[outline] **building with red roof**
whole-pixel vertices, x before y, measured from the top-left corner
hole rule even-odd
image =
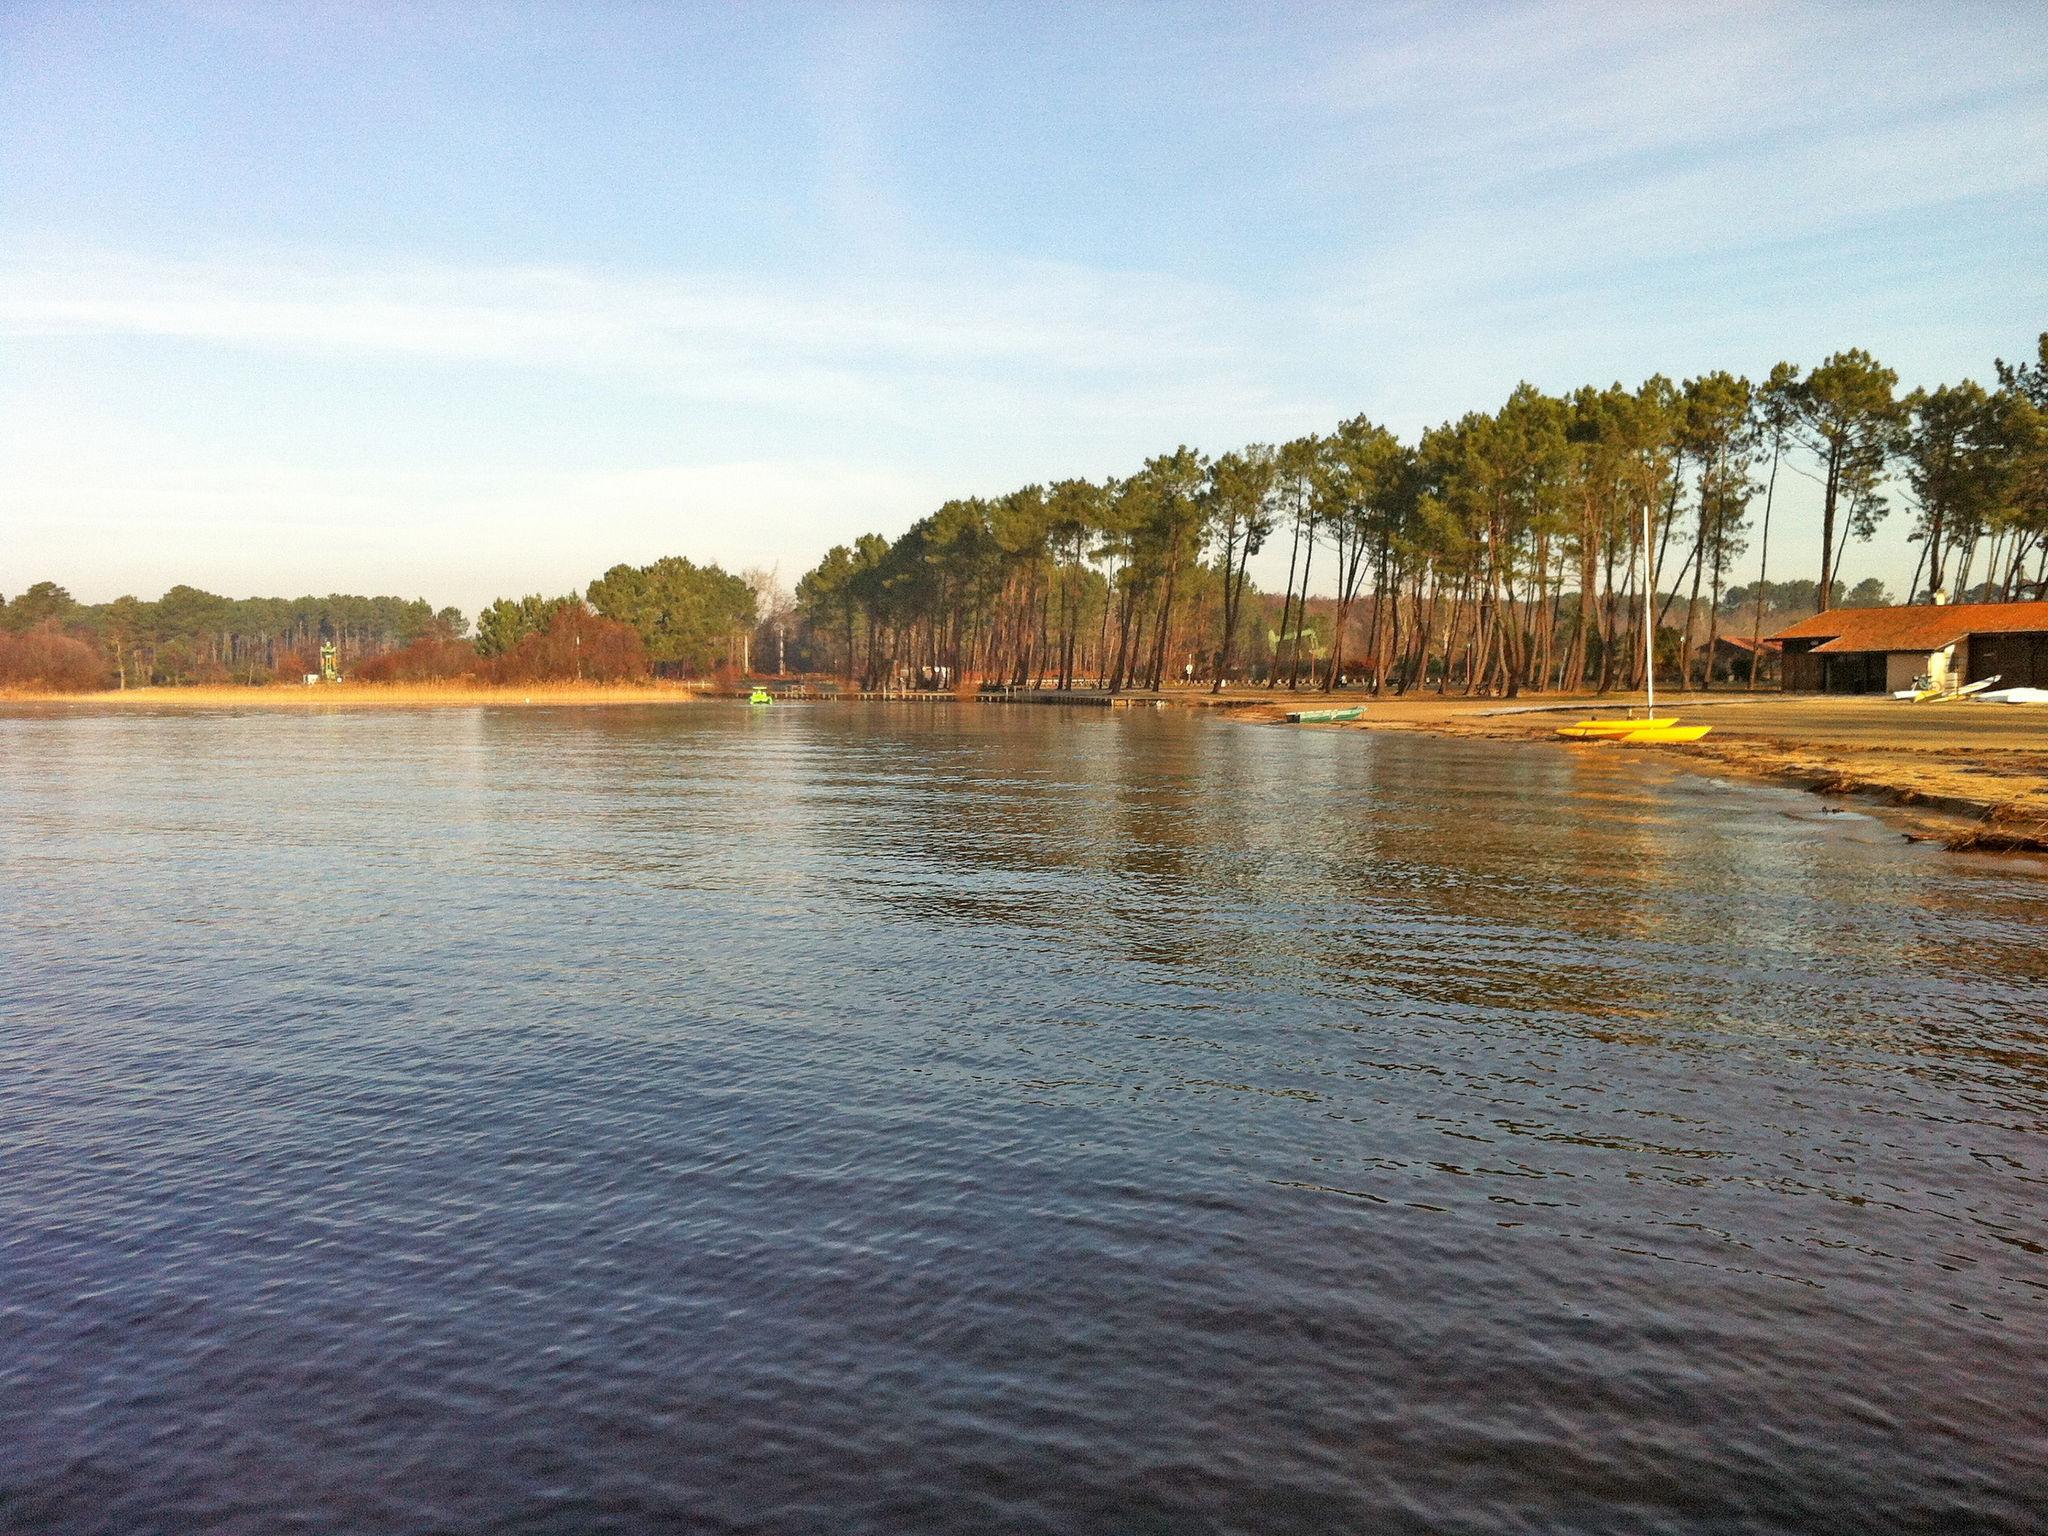
[[[1895,692],[1921,685],[1951,688],[1997,676],[2003,686],[2048,687],[2048,600],[2009,603],[1935,604],[1897,607],[1832,609],[1787,627],[1770,637],[1781,645],[1783,686],[1786,690],[1855,693]]]

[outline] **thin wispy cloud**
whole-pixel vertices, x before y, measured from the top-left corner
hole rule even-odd
[[[2048,58],[2039,24],[2012,19],[2009,49],[1959,48],[1939,33],[1897,53],[1858,51],[1859,34],[1898,17],[1845,6],[1818,11],[1754,5],[1700,12],[1548,5],[1475,14],[1388,49],[1370,46],[1323,78],[1319,106],[1357,127],[1369,151],[1357,175],[1398,188],[1383,205],[1396,234],[1363,242],[1351,268],[1362,306],[1452,306],[1502,293],[1525,295],[1584,274],[1629,275],[1647,265],[1674,268],[1718,252],[1762,252],[1976,199],[2040,199],[2048,187]]]
[[[455,360],[660,367],[698,360],[710,349],[735,347],[807,358],[855,354],[917,362],[1101,366],[1156,355],[1162,343],[1184,351],[1191,339],[1175,333],[1167,306],[1210,303],[1185,283],[1174,300],[1138,280],[1118,286],[1080,272],[1016,275],[971,286],[925,282],[912,291],[851,296],[789,285],[767,286],[724,274],[641,277],[570,268],[402,264],[378,269],[306,254],[276,261],[168,262],[117,256],[12,261],[0,267],[0,323],[18,335],[84,331],[171,336],[230,345],[389,353]]]
[[[1248,409],[1264,427],[1322,406],[1275,383],[1273,362],[1321,321],[1310,304],[1266,305],[1209,283],[1044,264],[1001,263],[982,275],[908,278],[864,295],[792,284],[771,287],[729,275],[656,277],[585,270],[405,265],[384,269],[306,258],[272,262],[168,263],[128,256],[0,263],[0,332],[22,337],[103,336],[174,340],[235,351],[458,368],[468,365],[582,372],[657,398],[947,433],[1130,419],[1170,434],[1195,410]]]
[[[893,534],[946,493],[992,493],[1028,479],[1120,472],[1180,440],[1213,450],[1318,429],[1362,409],[1406,431],[1497,401],[1524,376],[1549,388],[1872,347],[1913,383],[1986,372],[2048,321],[2048,81],[2048,15],[2038,8],[1775,5],[1619,8],[1550,4],[1290,12],[967,13],[912,5],[821,13],[565,15],[548,36],[468,10],[447,25],[323,11],[310,26],[182,12],[122,53],[83,45],[113,14],[49,15],[19,34],[0,87],[0,463],[20,536],[0,586],[54,573],[104,597],[113,547],[195,580],[244,561],[231,527],[403,524],[422,584],[439,565],[465,603],[514,574],[498,552],[540,550],[582,568],[659,545],[798,567],[868,525]],[[500,536],[480,569],[474,539],[494,518]],[[365,537],[336,557],[389,562]]]
[[[1320,79],[1319,105],[1355,119],[1427,119],[1429,130],[1374,161],[1375,170],[1404,164],[1429,173],[1451,167],[1461,180],[1502,185],[1539,181],[1561,172],[1666,156],[1680,160],[1765,152],[1794,139],[1876,131],[1910,139],[1915,124],[1958,109],[2003,102],[2038,135],[2048,74],[2041,17],[2032,6],[1988,7],[1919,29],[1899,8],[1848,4],[1625,8],[1557,3],[1495,8],[1431,9],[1404,27],[1376,26],[1367,42],[1329,65]]]

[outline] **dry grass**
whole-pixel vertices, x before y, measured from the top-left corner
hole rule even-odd
[[[704,696],[699,686],[674,683],[489,685],[460,683],[344,683],[315,685],[151,687],[83,693],[0,692],[0,700],[118,708],[218,709],[222,708],[306,710],[345,708],[534,707],[681,704],[696,702]]]

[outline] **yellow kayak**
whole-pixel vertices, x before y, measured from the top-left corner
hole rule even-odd
[[[1646,729],[1675,727],[1678,723],[1676,717],[1643,719],[1611,719],[1587,720],[1557,729],[1557,735],[1571,739],[1606,739],[1627,735]]]

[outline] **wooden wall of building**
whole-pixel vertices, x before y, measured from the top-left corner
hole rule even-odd
[[[2048,634],[2032,633],[2005,634],[1972,636],[1968,643],[1967,681],[1973,682],[1994,676],[2000,677],[2000,687],[2048,687]]]

